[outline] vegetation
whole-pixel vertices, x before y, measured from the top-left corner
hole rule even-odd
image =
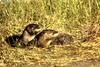
[[[43,66],[65,66],[69,63],[80,61],[82,61],[94,59],[100,59],[100,1],[98,0],[1,0],[0,3],[0,65],[3,66],[8,66],[10,67],[17,66],[21,67],[20,66],[25,64],[30,65]],[[59,46],[57,45],[51,47],[42,49],[42,48],[33,47],[33,46],[22,49],[23,48],[13,48],[8,45],[5,40],[6,37],[17,34],[21,34],[26,25],[31,24],[29,23],[33,23],[40,24],[42,29],[47,29],[47,28],[56,30],[60,32],[67,33],[73,35],[74,39],[74,43],[66,45]]]

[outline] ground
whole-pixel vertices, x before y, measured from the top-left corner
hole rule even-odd
[[[24,48],[11,47],[8,43],[7,44],[5,40],[6,36],[4,35],[8,35],[6,29],[5,32],[4,31],[3,33],[4,29],[1,29],[2,32],[0,32],[1,36],[0,53],[0,66],[5,67],[5,66],[10,67],[35,67],[33,66],[42,67],[48,67],[46,66],[53,67],[68,67],[66,66],[71,67],[85,67],[83,66],[88,67],[92,66],[95,67],[99,67],[100,65],[100,44],[95,42],[91,42],[85,41],[87,42],[82,42],[79,40],[72,42],[74,43],[63,45],[54,45],[50,46],[47,48],[40,48],[33,45],[28,47]]]
[[[100,1],[98,0],[25,0],[25,3],[24,0],[1,0],[0,3],[0,67],[100,67]],[[40,25],[42,29],[51,29],[56,30],[61,33],[65,33],[69,34],[73,36],[74,40],[75,41],[70,44],[60,45],[52,45],[47,48],[42,48],[36,47],[33,43],[32,45],[25,48],[11,47],[12,46],[8,44],[5,39],[9,37],[10,36],[16,35],[20,35],[25,27],[27,25],[31,23],[35,23]]]

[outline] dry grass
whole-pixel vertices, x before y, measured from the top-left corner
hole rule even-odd
[[[7,0],[12,2],[1,1],[0,4],[0,66],[14,67],[14,66],[19,67],[37,67],[41,66],[44,67],[51,66],[49,67],[65,66],[65,67],[69,64],[72,63],[80,61],[87,61],[86,63],[88,62],[87,60],[91,61],[92,60],[100,60],[100,33],[100,1],[98,0],[29,0],[21,0],[23,1],[17,0]],[[25,48],[15,48],[11,47],[5,42],[5,38],[11,35],[17,34],[21,34],[25,26],[29,24],[30,23],[35,23],[40,24],[42,28],[46,29],[48,28],[52,29],[57,30],[60,32],[66,33],[70,34],[74,36],[74,40],[75,42],[71,44],[60,46],[57,45],[51,46],[48,48],[40,48],[32,46]],[[99,62],[96,62],[96,65],[93,66],[95,67],[97,65],[100,66]],[[81,66],[75,66],[78,67],[83,67]],[[86,42],[81,42],[84,41]],[[95,65],[95,62],[93,62],[94,63]]]

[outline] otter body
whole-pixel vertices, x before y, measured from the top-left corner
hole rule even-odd
[[[68,34],[58,33],[58,31],[52,30],[50,29],[46,29],[48,30],[44,30],[37,35],[36,34],[35,41],[38,47],[44,47],[42,48],[46,47],[45,48],[49,46],[50,45],[61,45],[68,44],[72,42],[73,42],[73,37],[72,36]]]
[[[46,30],[44,30],[38,34],[35,38],[36,43],[38,47],[48,47],[52,41],[51,38],[58,36],[58,32],[54,30],[48,29]]]
[[[35,24],[30,24],[26,26],[21,36],[20,35],[18,42],[19,40],[20,46],[27,46],[29,42],[33,40],[35,36],[38,32],[39,28],[40,29],[39,25]]]
[[[53,45],[61,45],[69,43],[73,41],[73,37],[70,35],[66,34],[58,33],[59,32],[51,29],[47,29],[42,31],[40,31],[40,26],[37,24],[30,24],[26,26],[22,34],[20,35],[22,36],[19,36],[18,40],[15,45],[17,45],[17,47],[25,47],[31,44],[29,44],[33,39],[34,41],[38,48],[39,47],[44,47],[42,48],[46,47],[45,48],[52,44]]]
[[[51,44],[56,45],[61,45],[68,44],[72,42],[73,42],[73,37],[71,35],[65,34],[60,34],[57,36],[52,38],[52,40]]]

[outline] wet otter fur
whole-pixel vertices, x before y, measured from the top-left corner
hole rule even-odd
[[[28,43],[32,41],[37,33],[39,32],[40,28],[38,24],[30,24],[26,26],[23,32],[19,38],[18,42],[19,40],[19,44],[17,45],[24,47],[28,45]]]

